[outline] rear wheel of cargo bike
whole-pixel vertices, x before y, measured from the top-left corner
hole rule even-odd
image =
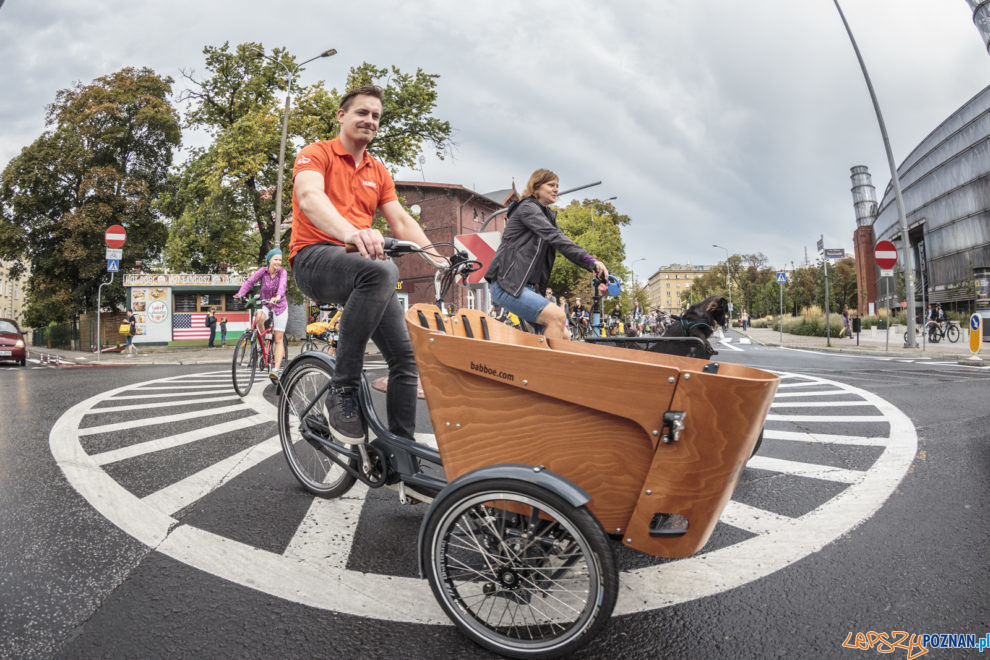
[[[514,479],[491,479],[468,484],[439,503],[427,522],[424,548],[427,577],[437,600],[462,633],[484,647],[510,657],[566,657],[595,636],[608,621],[617,599],[618,576],[614,556],[599,522],[585,506],[575,507],[548,489]]]

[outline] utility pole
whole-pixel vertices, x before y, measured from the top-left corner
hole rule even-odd
[[[874,107],[885,149],[891,176],[899,218],[904,254],[905,280],[905,296],[907,304],[907,337],[904,347],[915,348],[915,275],[913,250],[911,246],[900,182],[889,139],[877,98],[864,62],[848,23],[837,0],[833,0],[851,42],[862,71]]]

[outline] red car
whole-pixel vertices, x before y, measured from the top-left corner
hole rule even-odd
[[[22,334],[15,320],[0,318],[0,361],[18,361],[22,367],[26,365],[27,352],[26,343]]]

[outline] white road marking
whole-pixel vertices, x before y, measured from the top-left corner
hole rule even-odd
[[[171,415],[141,419],[84,428],[78,430],[78,435],[82,436],[124,430],[128,430],[144,426],[157,426],[163,424],[185,421],[197,418],[221,415],[227,413],[251,410],[251,408],[243,403],[239,403],[234,405],[204,410],[187,412]]]
[[[774,402],[771,407],[772,409],[783,408],[818,408],[839,407],[862,406],[872,406],[872,403],[865,401],[803,401],[801,402]]]
[[[347,614],[401,622],[449,625],[425,580],[358,572],[338,567],[345,554],[342,539],[327,563],[308,561],[305,541],[323,533],[300,525],[301,537],[290,542],[291,551],[282,556],[183,524],[151,505],[155,495],[143,502],[110,477],[79,444],[79,425],[88,408],[134,388],[129,386],[96,395],[71,407],[53,426],[49,436],[53,455],[72,486],[113,523],[138,540],[179,561],[232,582],[294,602]],[[764,438],[881,446],[884,450],[869,469],[861,472],[754,456],[751,466],[849,483],[849,487],[810,513],[793,519],[732,502],[726,510],[725,522],[758,534],[751,539],[700,555],[623,572],[616,615],[647,611],[723,592],[772,573],[819,550],[872,516],[903,478],[917,451],[917,434],[909,419],[892,405],[869,392],[830,380],[812,378],[805,383],[788,383],[793,386],[820,385],[871,401],[889,424],[888,435],[882,439],[766,430]],[[272,421],[276,410],[257,387],[243,401]],[[212,475],[213,488],[221,486],[229,472]],[[266,451],[278,452],[277,439],[265,442]],[[325,512],[313,510],[312,520],[324,520]],[[182,503],[171,501],[164,508],[173,509]],[[782,374],[791,381],[795,374]]]
[[[143,498],[146,503],[165,514],[171,515],[208,494],[228,481],[281,451],[280,439],[276,436],[248,448]]]
[[[775,400],[779,398],[802,397],[820,396],[839,395],[848,395],[849,393],[839,389],[834,390],[805,392],[794,392],[782,393],[778,392],[775,396]]]
[[[827,416],[823,415],[786,415],[768,414],[766,420],[771,421],[800,422],[816,421],[833,422],[854,422],[858,423],[867,422],[887,422],[886,418],[882,415],[876,416],[861,416],[849,415],[837,416],[831,415]]]
[[[190,380],[194,381],[198,380],[219,379],[225,379],[230,380],[231,376],[231,373],[228,369],[227,371],[205,372],[193,374],[187,374],[176,376],[165,380]]]
[[[756,534],[763,534],[775,531],[788,524],[793,524],[795,519],[735,501],[730,500],[719,521]]]
[[[834,352],[824,352],[837,358],[856,359],[867,359],[883,361],[892,361],[896,357],[875,356],[859,354],[854,354]],[[820,356],[824,353],[821,351],[784,347],[779,347],[781,350],[797,352]]]
[[[823,384],[818,381],[803,381],[799,382],[782,382],[778,387],[778,389],[811,386],[820,386]]]
[[[177,384],[170,384],[168,385],[158,385],[135,388],[136,391],[169,390],[194,390],[216,388],[217,384],[201,384],[197,385]]]
[[[387,367],[387,362],[383,361],[364,361],[364,369],[371,370],[385,368]]]
[[[110,401],[164,398],[172,397],[189,396],[189,392],[178,390],[173,392],[138,395],[119,395],[112,398]],[[221,389],[197,391],[196,396],[201,396],[215,394],[223,394],[233,392],[232,387],[229,387]]]
[[[773,458],[758,455],[751,458],[747,464],[747,468],[751,468],[804,477],[846,483],[854,483],[862,479],[864,473],[860,471],[809,463]]]
[[[90,455],[97,465],[104,465],[171,448],[213,437],[271,422],[269,418],[263,415],[254,415],[209,426],[202,427],[187,432],[159,439],[146,441],[117,449]]]
[[[437,443],[435,434],[431,433],[414,433],[414,439],[418,442],[424,444],[433,448],[437,450]]]
[[[285,551],[283,556],[320,566],[325,565],[345,570],[353,543],[353,539],[368,490],[367,486],[359,482],[346,494],[335,499],[314,498],[310,507]]]
[[[734,351],[743,352],[745,350],[732,345],[727,339],[723,339],[720,343],[725,347],[730,349]]]
[[[866,446],[877,446],[882,447],[888,444],[890,438],[882,438],[861,436],[800,432],[764,429],[764,439],[768,439],[803,442],[811,444],[815,443],[845,445]]]
[[[172,400],[163,402],[134,404],[130,404],[118,406],[93,408],[86,413],[87,415],[126,411],[131,410],[140,410],[171,407],[194,404],[211,403],[223,401],[228,401],[238,398],[236,393],[230,392],[223,396],[201,398]]]

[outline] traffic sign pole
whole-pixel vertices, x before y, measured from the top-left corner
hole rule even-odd
[[[779,344],[782,345],[783,308],[783,286],[786,281],[786,271],[777,271],[776,278],[779,285],[780,293],[780,305],[779,328]]]
[[[122,247],[126,241],[127,235],[123,226],[116,224],[107,228],[104,238],[108,249],[106,254],[107,264],[107,270],[111,275],[110,282],[102,283],[98,286],[97,319],[97,331],[96,335],[97,351],[97,359],[101,360],[102,350],[101,327],[101,296],[103,287],[112,284],[115,274],[119,269],[119,261],[122,256]]]

